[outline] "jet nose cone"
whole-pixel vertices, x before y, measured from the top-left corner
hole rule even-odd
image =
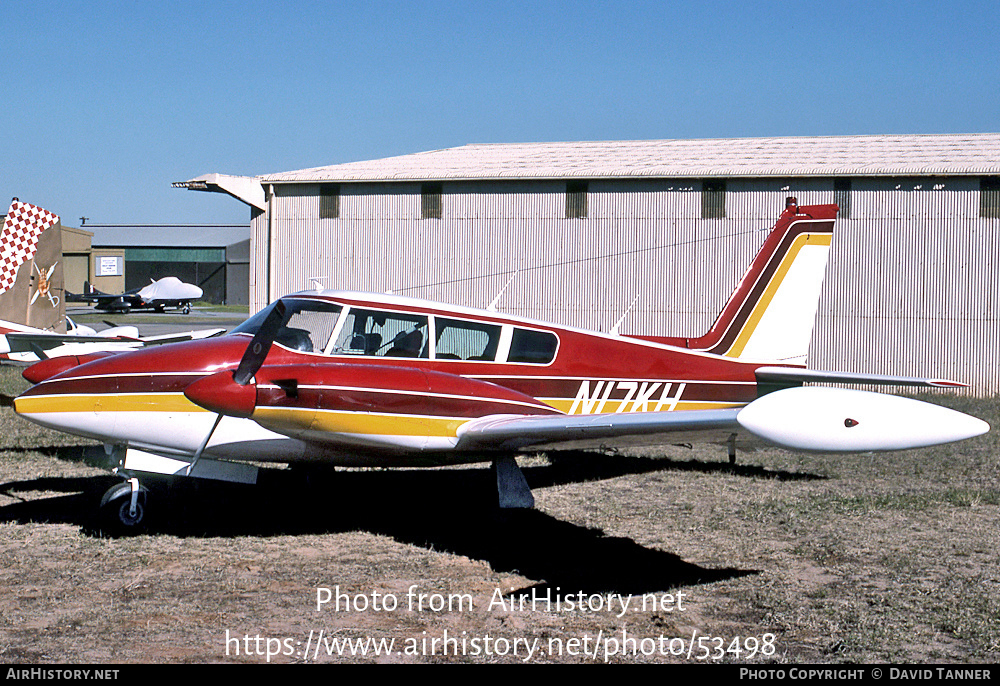
[[[255,408],[257,396],[256,386],[252,384],[242,385],[236,383],[233,379],[233,371],[223,371],[200,379],[190,384],[184,391],[184,395],[192,402],[210,411],[229,416],[246,418],[251,416]]]

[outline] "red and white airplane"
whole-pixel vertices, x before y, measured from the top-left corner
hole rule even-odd
[[[586,331],[498,313],[390,295],[315,290],[283,297],[225,336],[117,354],[108,353],[46,360],[27,369],[23,375],[36,385],[14,400],[17,413],[39,424],[102,441],[128,481],[107,491],[101,506],[124,528],[141,524],[147,499],[136,474],[153,473],[253,481],[257,472],[246,461],[370,466],[424,466],[488,461],[495,465],[501,507],[530,507],[534,501],[513,456],[519,452],[630,444],[655,444],[710,440],[728,444],[733,457],[737,438],[747,436],[799,451],[872,451],[906,449],[960,440],[989,431],[986,422],[939,406],[890,395],[802,384],[818,382],[907,384],[938,387],[962,385],[947,381],[813,371],[787,360],[805,360],[837,209],[835,205],[798,206],[792,199],[709,333],[697,339],[635,337]]]

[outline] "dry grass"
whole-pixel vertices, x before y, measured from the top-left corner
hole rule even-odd
[[[402,642],[442,637],[536,639],[543,645],[587,637],[687,637],[698,635],[731,639],[774,633],[775,655],[750,662],[996,662],[1000,652],[1000,567],[997,530],[1000,490],[996,432],[955,446],[887,455],[823,456],[771,451],[743,454],[731,469],[721,447],[668,448],[642,453],[527,460],[526,474],[539,503],[536,511],[503,516],[492,513],[490,473],[481,469],[406,471],[353,470],[307,484],[288,470],[269,470],[256,488],[199,484],[154,490],[152,502],[159,517],[144,537],[102,538],[91,515],[102,491],[116,480],[84,454],[88,442],[35,427],[0,409],[0,584],[0,659],[9,662],[264,662],[266,656],[226,654],[226,637],[291,638],[300,653],[312,631],[339,638],[386,637]],[[561,612],[487,608],[497,588],[575,593],[684,593],[684,612]],[[315,611],[316,588],[338,586],[352,595],[395,594],[402,604],[411,585],[426,593],[472,595],[476,608],[437,612]],[[320,654],[318,661],[515,662],[523,655],[428,655],[426,648],[418,655],[335,657]],[[1000,426],[997,402],[938,397],[933,400],[961,408]],[[25,387],[9,367],[0,368],[0,391],[10,393]],[[610,657],[612,662],[685,661],[685,656]],[[591,662],[593,657],[534,655],[532,662]],[[273,661],[305,661],[299,653]],[[746,661],[730,652],[726,661]]]

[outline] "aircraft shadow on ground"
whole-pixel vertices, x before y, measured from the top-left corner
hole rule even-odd
[[[365,531],[436,551],[445,551],[488,562],[495,571],[523,575],[556,592],[613,592],[637,594],[743,576],[757,571],[730,568],[711,569],[688,563],[674,554],[641,546],[631,539],[605,535],[602,530],[564,522],[538,510],[496,510],[495,479],[489,468],[473,467],[461,469],[339,471],[305,478],[291,470],[265,470],[255,487],[214,482],[177,480],[170,484],[150,484],[147,533],[180,536],[267,536]],[[50,477],[0,484],[0,493],[19,500],[0,508],[0,521],[72,523],[94,536],[104,535],[96,510],[105,489],[121,481],[113,476],[92,477]],[[532,488],[673,469],[729,472],[754,477],[764,474],[774,478],[820,478],[808,475],[775,473],[751,466],[585,455],[580,458],[523,470]],[[17,494],[42,491],[67,494],[28,501]]]

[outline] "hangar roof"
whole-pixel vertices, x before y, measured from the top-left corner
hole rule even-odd
[[[92,244],[97,247],[146,247],[150,246],[163,247],[210,247],[214,248],[225,247],[247,239],[249,235],[249,226],[211,225],[172,226],[152,225],[102,227],[94,226]]]
[[[491,144],[475,144],[380,159],[263,175],[257,178],[263,183],[463,180],[670,177],[735,177],[1000,175],[1000,134],[983,134],[892,135],[671,140]]]

